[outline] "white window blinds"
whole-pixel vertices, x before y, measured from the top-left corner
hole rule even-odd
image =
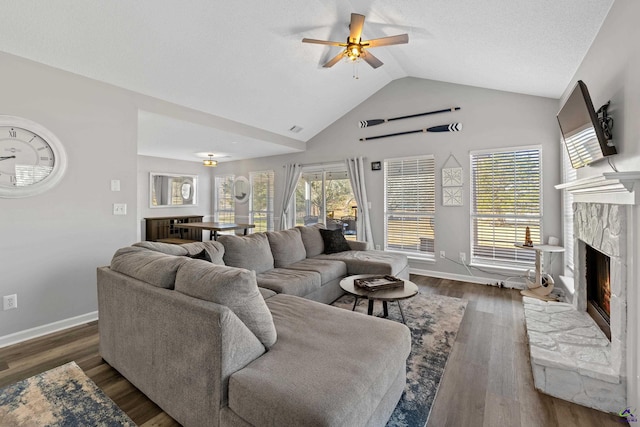
[[[235,204],[233,194],[233,188],[235,177],[234,175],[221,175],[219,176],[215,176],[215,182],[214,195],[215,199],[214,212],[214,221],[217,222],[235,223]]]
[[[435,178],[434,156],[430,155],[410,158],[384,160],[385,202],[385,249],[404,252],[414,255],[433,258],[434,248]]]
[[[274,231],[274,209],[273,205],[274,193],[274,170],[268,170],[270,171],[250,172],[251,193],[250,222],[255,225],[254,232]]]
[[[525,242],[525,231],[528,226],[533,244],[539,244],[542,233],[542,193],[541,148],[535,147],[490,152],[486,151],[471,152],[471,196],[472,210],[471,214],[472,250],[471,262],[478,264],[500,264],[513,266],[528,267],[532,265],[535,258],[535,251],[517,249],[513,244]]]

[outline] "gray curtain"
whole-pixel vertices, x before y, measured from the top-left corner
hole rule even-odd
[[[364,171],[365,173],[363,156],[362,157],[349,158],[345,160],[350,181],[354,194],[358,208],[357,227],[357,238],[361,241],[367,242],[367,249],[374,249],[374,244],[370,219],[368,200],[366,189]]]
[[[284,166],[285,172],[283,199],[281,218],[280,225],[280,229],[283,230],[293,227],[295,224],[295,212],[289,212],[291,207],[291,202],[294,196],[297,184],[302,172],[302,167],[298,164],[288,164]]]

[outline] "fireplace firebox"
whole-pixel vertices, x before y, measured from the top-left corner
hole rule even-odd
[[[610,301],[611,297],[610,278],[610,257],[586,244],[586,261],[585,265],[586,269],[587,299],[587,312],[594,320],[606,335],[609,340],[611,340],[610,320]]]

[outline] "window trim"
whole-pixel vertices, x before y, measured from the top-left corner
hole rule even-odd
[[[384,250],[390,252],[403,254],[410,258],[423,261],[435,261],[436,230],[435,221],[435,217],[437,208],[436,195],[436,166],[434,154],[426,154],[422,155],[397,157],[393,158],[387,158],[382,161],[384,174],[383,181],[383,218]],[[431,160],[433,164],[432,174],[433,186],[433,213],[424,213],[409,215],[407,216],[415,216],[421,218],[429,218],[434,231],[434,236],[433,251],[423,251],[425,252],[403,250],[389,247],[388,230],[388,221],[389,213],[387,208],[388,196],[388,185],[387,175],[389,162],[400,162],[407,160]]]
[[[502,218],[509,217],[515,219],[536,219],[539,221],[540,239],[543,239],[544,214],[543,213],[544,188],[543,165],[543,146],[539,144],[537,145],[531,145],[504,147],[490,149],[472,150],[469,151],[469,187],[470,199],[469,216],[470,246],[469,251],[470,255],[469,259],[470,261],[469,265],[483,267],[490,267],[498,269],[508,269],[516,271],[524,271],[528,269],[533,268],[535,263],[532,255],[529,255],[527,250],[525,258],[531,258],[531,261],[519,260],[503,260],[480,257],[474,255],[475,238],[474,227],[474,220],[479,217],[486,218]],[[479,215],[474,212],[476,204],[476,198],[474,190],[475,177],[474,170],[474,156],[524,151],[531,151],[535,150],[539,152],[539,174],[540,178],[538,200],[540,208],[539,214],[535,217],[528,217],[520,215],[505,215],[487,214]]]
[[[214,222],[227,222],[226,220],[222,221],[220,219],[220,213],[233,213],[233,220],[228,222],[235,222],[235,200],[233,199],[233,195],[231,192],[231,199],[233,203],[233,208],[229,210],[225,210],[221,211],[219,208],[219,192],[218,179],[231,179],[232,183],[235,182],[235,174],[223,174],[219,175],[214,175],[214,202],[213,218]]]
[[[257,212],[266,214],[266,230],[263,231],[275,231],[275,212],[274,208],[275,188],[275,170],[261,170],[259,171],[253,171],[249,172],[249,180],[251,188],[251,196],[249,200],[249,222],[255,224],[254,213]],[[255,196],[254,176],[268,174],[269,176],[270,182],[271,192],[267,192],[266,210],[254,211],[254,194]],[[261,231],[256,228],[252,232],[257,232]],[[268,209],[270,205],[271,209]]]

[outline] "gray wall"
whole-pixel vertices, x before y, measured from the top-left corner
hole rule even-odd
[[[640,15],[640,2],[628,0],[617,0],[613,5],[595,40],[564,94],[562,99],[566,99],[577,80],[583,80],[587,85],[596,109],[611,99],[609,111],[614,118],[613,136],[619,153],[610,158],[619,171],[640,171],[640,63],[640,27],[637,20]],[[637,310],[640,305],[640,261],[627,267],[628,299],[627,304],[628,340],[627,365],[628,405],[635,410],[640,408],[640,368],[638,364],[640,353],[640,317]],[[585,178],[613,171],[608,163],[604,161],[578,170],[578,178]],[[636,230],[636,237],[640,228],[640,206],[636,205],[629,226]],[[628,243],[628,249],[633,252],[635,260],[640,260],[640,240]]]
[[[276,218],[280,217],[284,164],[294,162],[306,163],[334,162],[355,156],[365,156],[366,164],[390,158],[434,153],[436,161],[436,253],[444,249],[448,257],[456,259],[459,252],[465,252],[468,260],[470,252],[469,156],[469,150],[535,145],[543,146],[544,223],[543,228],[544,236],[561,236],[560,193],[552,187],[559,182],[559,132],[555,116],[558,109],[557,100],[413,78],[405,78],[392,82],[308,142],[306,152],[237,162],[222,163],[213,174],[233,173],[248,176],[249,171],[271,169],[276,171]],[[440,170],[451,153],[464,167],[464,207],[443,207],[441,201]],[[372,205],[371,214],[375,243],[383,245],[383,171],[372,171],[368,168],[366,174],[368,195]],[[416,134],[364,142],[358,140],[362,137],[410,130],[459,121],[465,126],[461,132]],[[411,260],[412,268],[448,277],[469,276],[467,269],[450,261],[437,258],[435,263]],[[462,107],[458,112],[397,121],[367,129],[359,129],[358,120],[392,117],[445,108],[454,106]],[[501,277],[477,271],[473,273],[480,277]],[[554,263],[554,270],[560,272],[561,262]]]
[[[137,195],[136,164],[137,109],[125,92],[45,66],[0,53],[0,113],[24,117],[40,123],[54,133],[64,145],[68,159],[67,171],[59,185],[44,194],[22,199],[0,199],[0,295],[18,294],[18,310],[0,311],[0,337],[13,333],[96,311],[96,266],[108,264],[115,250],[135,240]],[[112,203],[127,203],[127,216],[112,216]],[[110,192],[111,179],[121,180],[121,192]]]
[[[200,162],[193,162],[146,156],[137,156],[138,204],[138,229],[137,240],[145,240],[145,217],[161,217],[174,215],[178,216],[189,215],[204,215],[204,221],[211,220],[210,216],[213,210],[212,205],[212,168],[206,167]],[[181,207],[161,207],[151,208],[149,201],[150,172],[193,175],[198,175],[198,201],[197,206]],[[203,236],[206,237],[206,231]]]

